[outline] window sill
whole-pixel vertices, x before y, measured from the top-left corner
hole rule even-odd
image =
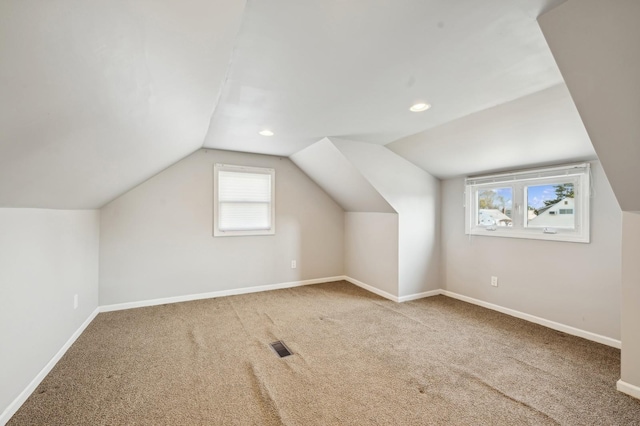
[[[494,231],[483,227],[476,227],[466,234],[478,236],[509,238],[528,239],[553,241],[583,243],[590,243],[590,235],[583,235],[575,231],[570,231],[559,229],[557,229],[555,233],[545,233],[542,229],[530,230],[523,230],[504,228],[496,228]]]

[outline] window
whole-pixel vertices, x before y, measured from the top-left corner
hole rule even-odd
[[[270,235],[275,234],[275,212],[274,201],[275,173],[274,169],[215,164],[214,169],[214,236]]]
[[[590,167],[588,163],[579,164],[477,177],[466,178],[465,202],[466,220],[465,230],[467,234],[518,238],[527,238],[589,243]]]

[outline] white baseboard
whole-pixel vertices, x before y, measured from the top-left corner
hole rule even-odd
[[[619,349],[621,348],[621,341],[597,334],[566,325],[549,320],[525,313],[466,296],[461,295],[447,290],[440,290],[441,294],[463,301],[480,306],[535,323],[546,327],[572,335]]]
[[[99,313],[99,308],[96,308],[60,349],[28,385],[4,411],[0,415],[0,425],[5,425],[18,410],[57,363],[76,340]]]
[[[398,303],[434,296],[441,294],[441,290],[434,290],[410,295],[398,297],[387,292],[365,283],[348,276],[344,276],[343,279],[355,285],[380,296]]]
[[[617,390],[621,392],[631,396],[635,398],[640,399],[640,387],[638,386],[633,385],[624,381],[620,379],[617,383],[616,388],[617,386]]]
[[[436,296],[441,294],[441,290],[437,289],[439,290],[433,290],[425,292],[413,294],[412,295],[402,296],[398,298],[398,302],[402,303],[403,302],[415,300],[429,297]]]
[[[335,281],[344,280],[345,276],[335,276],[322,278],[267,285],[265,285],[218,291],[203,293],[179,296],[115,304],[100,306],[100,312],[108,312],[135,308],[161,305],[182,302],[244,294],[297,287]]]
[[[349,282],[370,292],[378,295],[384,298],[397,302],[399,302],[399,298],[396,296],[384,291],[372,286],[350,277],[344,275],[343,279]]]

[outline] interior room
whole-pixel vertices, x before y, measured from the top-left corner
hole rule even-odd
[[[640,120],[640,2],[632,0],[454,0],[349,1],[151,0],[4,0],[0,8],[0,424],[640,424]]]

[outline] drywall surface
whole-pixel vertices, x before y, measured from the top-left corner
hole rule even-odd
[[[357,280],[386,292],[394,296],[398,296],[398,278],[399,274],[398,267],[398,215],[394,213],[345,212],[345,267],[346,275]]]
[[[105,305],[195,294],[344,275],[344,210],[287,158],[213,150],[200,150],[106,205],[101,209],[100,272],[100,304]],[[275,168],[276,234],[264,236],[213,237],[213,167],[215,163]],[[291,260],[297,260],[297,269],[291,269]]]
[[[443,179],[508,168],[533,166],[548,163],[569,162],[575,160],[598,159],[567,88],[563,83],[549,88],[457,119],[386,145],[390,149],[435,176]]]
[[[327,137],[296,153],[290,157],[292,161],[338,202],[345,211],[356,212],[377,212],[396,213],[393,209],[366,179],[341,153],[331,142]]]
[[[157,1],[102,0],[79,2],[74,0],[40,1],[7,0],[0,2],[0,94],[0,207],[30,207],[68,209],[97,208],[201,147],[223,86],[244,11],[246,0],[207,0]]]
[[[621,326],[623,347],[621,363],[621,379],[630,384],[640,387],[640,271],[640,213],[623,212],[622,262],[622,321]]]
[[[365,177],[399,214],[399,241],[398,245],[399,267],[399,283],[398,296],[402,297],[440,288],[440,211],[439,207],[440,185],[439,180],[383,146],[360,142],[331,138],[332,142],[342,153]]]
[[[465,235],[463,198],[464,178],[446,180],[442,182],[442,249],[446,290],[618,340],[620,336],[621,238],[622,214],[601,166],[598,162],[592,162],[591,244],[561,242]],[[491,275],[499,278],[499,287],[490,286]]]
[[[7,408],[40,372],[98,306],[98,261],[99,215],[98,210],[73,211],[30,209],[0,209],[0,346],[0,414]],[[74,310],[73,297],[78,294],[78,308]]]
[[[640,3],[636,0],[571,0],[541,16],[539,23],[582,119],[598,156],[607,174],[622,210],[627,211],[640,211],[640,193],[635,183],[640,182],[640,109],[640,48],[640,27],[638,23],[640,16]]]

